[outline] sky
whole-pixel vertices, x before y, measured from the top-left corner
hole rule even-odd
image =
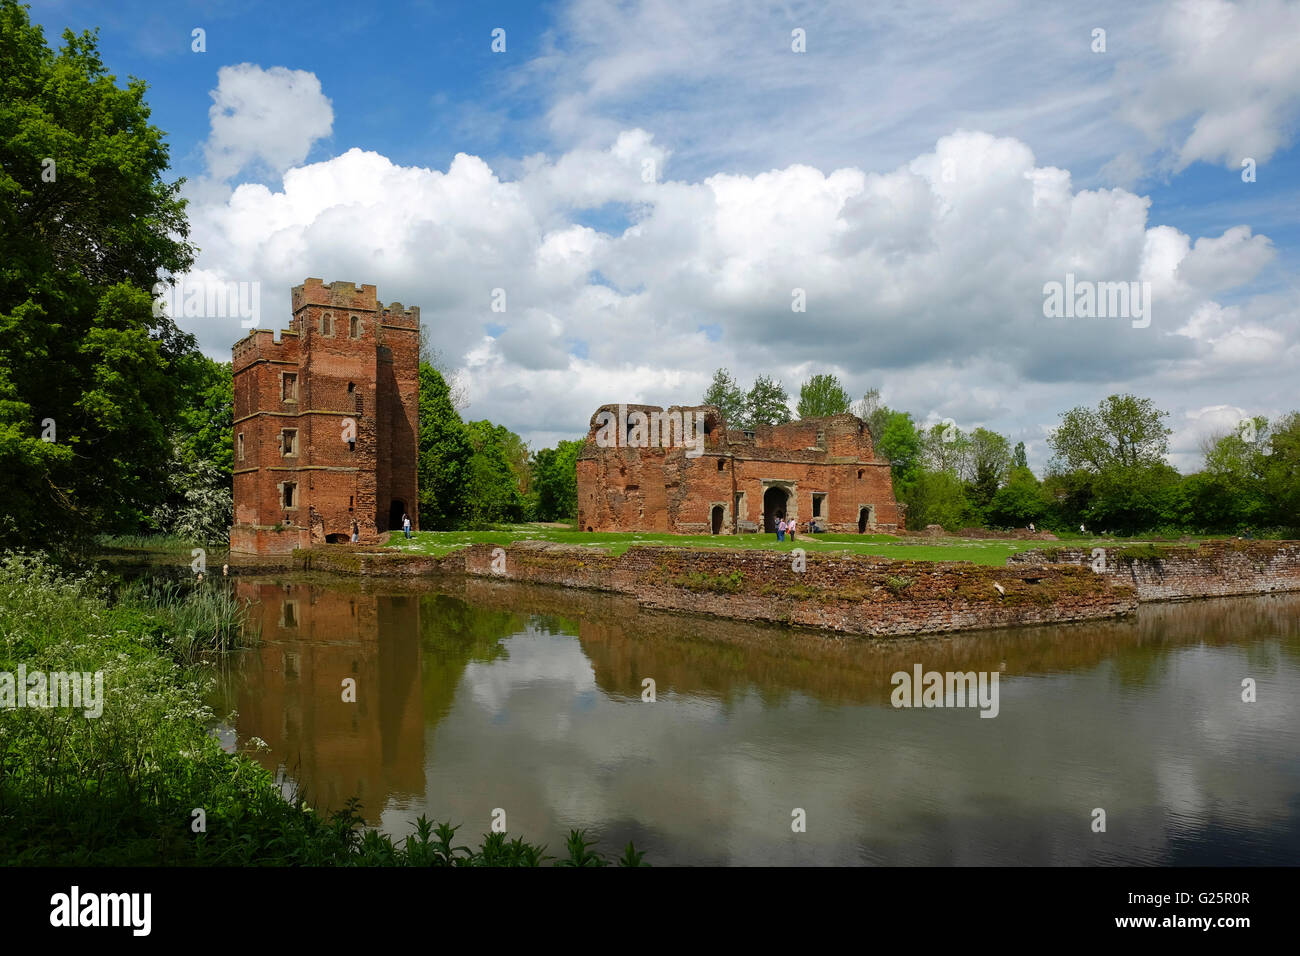
[[[955,3],[728,0],[575,0],[571,2],[174,3],[36,1],[31,14],[54,43],[65,29],[97,29],[107,70],[146,81],[154,123],[168,133],[173,178],[184,177],[197,265],[181,282],[258,282],[262,328],[288,326],[290,288],[308,277],[376,284],[381,301],[418,305],[432,344],[465,391],[465,417],[503,423],[538,448],[581,435],[601,403],[696,404],[717,368],[726,366],[745,388],[760,374],[776,376],[793,396],[811,374],[834,372],[855,397],[871,388],[922,423],[992,428],[1025,445],[1036,470],[1051,458],[1046,438],[1062,412],[1123,391],[1150,398],[1169,413],[1171,463],[1187,472],[1200,466],[1202,441],[1258,414],[1272,419],[1300,406],[1300,0],[1099,1],[1078,7],[990,0]],[[1133,296],[1121,315],[1049,314],[1052,283],[1117,296],[1118,282]],[[177,317],[212,357],[228,361],[242,321],[234,315]]]

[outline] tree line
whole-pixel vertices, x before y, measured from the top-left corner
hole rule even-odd
[[[875,388],[855,401],[834,375],[818,373],[802,384],[793,415],[787,391],[774,378],[760,375],[746,392],[724,368],[716,371],[702,401],[720,407],[730,427],[748,428],[805,418],[850,413],[865,420],[879,456],[889,459],[896,497],[907,506],[907,526],[916,531],[934,523],[953,531],[965,528],[1077,530],[1080,525],[1091,531],[1121,534],[1300,534],[1300,412],[1293,411],[1272,422],[1261,416],[1245,421],[1237,431],[1210,436],[1203,442],[1204,466],[1185,476],[1168,463],[1168,413],[1146,398],[1128,394],[1109,395],[1094,408],[1078,406],[1063,413],[1047,440],[1053,455],[1041,478],[1028,467],[1024,444],[981,426],[967,432],[951,423],[921,425],[911,413],[886,407]]]

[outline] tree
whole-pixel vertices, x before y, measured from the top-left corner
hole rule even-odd
[[[752,428],[759,425],[772,425],[790,422],[789,396],[779,381],[767,376],[759,375],[745,398],[745,404],[747,427]]]
[[[716,406],[721,412],[728,428],[748,428],[744,394],[726,368],[720,368],[715,371],[714,376],[703,398],[703,404]]]
[[[1040,523],[1049,510],[1049,503],[1040,483],[1028,468],[1013,467],[1006,483],[995,492],[985,511],[986,521],[991,526],[1005,528],[1025,528],[1031,523]]]
[[[1271,522],[1275,527],[1293,532],[1300,528],[1300,412],[1293,411],[1280,419],[1270,428],[1269,449],[1263,467],[1264,485],[1268,499],[1272,503]]]
[[[879,453],[890,461],[892,477],[895,483],[910,481],[920,472],[921,437],[912,421],[910,413],[894,412],[888,420],[878,445]]]
[[[465,430],[473,450],[469,461],[465,492],[465,517],[471,526],[520,521],[524,518],[524,501],[513,459],[514,451],[521,443],[519,437],[505,427],[482,420],[467,423]]]
[[[1162,422],[1169,414],[1156,408],[1150,400],[1126,394],[1110,396],[1100,403],[1095,411],[1084,407],[1077,407],[1063,414],[1061,423],[1047,439],[1058,460],[1067,469],[1084,468],[1098,474],[1113,466],[1128,468],[1164,463],[1170,431]]]
[[[1012,467],[1013,458],[1007,437],[981,427],[975,429],[970,436],[970,471],[968,495],[974,508],[982,510],[987,507],[1000,487],[1007,478]]]
[[[419,431],[417,464],[421,525],[427,529],[452,527],[465,513],[469,463],[474,451],[461,418],[453,404],[450,389],[444,377],[429,362],[419,364]]]
[[[803,419],[844,414],[848,412],[852,399],[834,374],[817,374],[801,385],[799,400],[796,411],[798,419]]]
[[[1012,466],[1017,469],[1028,469],[1027,457],[1024,442],[1018,442],[1014,448]]]
[[[850,412],[865,421],[874,443],[878,445],[883,435],[884,429],[893,411],[881,402],[879,389],[873,387],[864,394],[863,398],[856,401],[850,406]]]
[[[41,28],[31,25],[26,9],[11,0],[0,0],[0,539],[12,541],[96,530],[136,529],[166,496],[173,447],[168,435],[177,409],[169,379],[178,358],[193,351],[194,341],[164,315],[154,315],[150,290],[161,278],[186,271],[194,261],[179,185],[162,180],[170,161],[162,131],[149,124],[144,82],[134,79],[122,88],[103,68],[94,34],[65,32],[58,54],[48,48]]]
[[[577,512],[576,459],[584,444],[582,439],[559,442],[556,448],[539,450],[532,458],[533,484],[537,497],[537,519],[543,522],[575,517]]]

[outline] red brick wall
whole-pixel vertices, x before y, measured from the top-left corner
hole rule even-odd
[[[390,502],[397,497],[418,528],[416,441],[418,414],[418,309],[389,311],[377,300],[375,286],[309,279],[292,290],[293,319],[278,344],[269,331],[256,331],[234,346],[235,435],[236,453],[234,484],[235,524],[231,533],[231,551],[251,553],[280,553],[335,537],[349,538],[355,520],[362,542],[372,542],[388,527]],[[297,454],[282,454],[282,431],[297,429]],[[297,374],[297,398],[282,397],[282,374]],[[284,506],[284,483],[297,483],[296,506]],[[355,424],[355,443],[344,440],[349,421]]]
[[[675,407],[668,410],[712,416],[721,424],[707,439],[702,456],[692,457],[684,447],[627,447],[620,438],[616,448],[597,445],[602,412],[612,412],[622,422],[633,412],[660,413],[659,406],[606,405],[592,417],[586,443],[577,462],[578,507],[580,527],[594,531],[652,531],[689,534],[711,533],[713,509],[722,507],[722,535],[759,531],[768,489],[776,486],[787,496],[771,508],[795,519],[806,532],[813,517],[814,494],[824,495],[818,525],[826,531],[853,533],[859,531],[859,515],[867,509],[866,532],[902,530],[904,509],[895,501],[888,462],[876,459],[869,431],[861,420],[849,415],[759,427],[751,438],[739,430],[727,428],[716,408],[703,406]],[[626,427],[615,426],[615,435],[627,435]]]
[[[1163,556],[1155,559],[1125,559],[1124,548],[1101,548],[1104,558],[1099,575],[1133,585],[1142,601],[1174,600],[1300,590],[1300,541],[1235,541],[1202,542],[1198,548],[1158,545]],[[1054,564],[1080,565],[1091,570],[1095,559],[1094,549],[1061,548],[1023,551],[1008,558],[1008,566],[1046,566]]]

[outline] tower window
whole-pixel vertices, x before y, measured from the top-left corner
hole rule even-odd
[[[297,397],[297,373],[282,373],[282,401],[296,401]]]
[[[287,509],[294,509],[298,507],[297,484],[294,482],[285,482],[282,487],[282,493],[283,507]]]
[[[361,332],[361,322],[358,316],[353,315],[350,318],[349,336],[354,339],[360,338]]]
[[[297,429],[285,429],[281,431],[281,452],[283,457],[293,457],[297,456],[298,450],[298,433]]]
[[[320,321],[320,334],[323,336],[333,336],[333,318],[332,313],[327,312],[322,314]]]
[[[719,458],[717,462],[717,469],[720,473],[725,470],[725,459]]]
[[[245,460],[244,436],[243,432],[237,434],[237,448],[238,460]]]
[[[857,474],[857,478],[861,481],[864,477],[865,469],[858,469]]]

